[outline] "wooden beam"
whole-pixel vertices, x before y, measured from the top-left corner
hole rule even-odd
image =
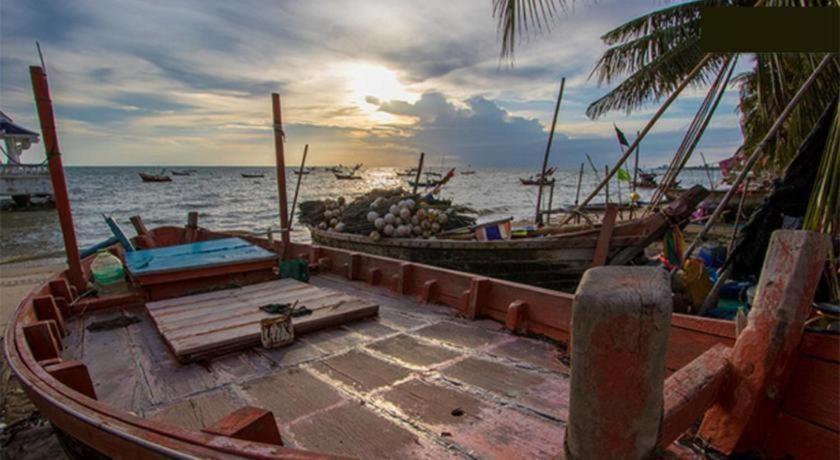
[[[246,406],[235,411],[208,427],[203,429],[204,432],[250,441],[277,445],[282,446],[283,442],[272,412],[251,406]]]
[[[54,321],[36,321],[31,324],[23,326],[23,333],[32,354],[36,361],[41,361],[61,357],[61,351],[60,338],[55,336],[55,328]],[[52,327],[49,323],[53,323]]]
[[[666,353],[672,310],[672,298],[668,273],[659,268],[647,267],[616,267],[606,266],[588,270],[583,277],[574,299],[569,414],[566,431],[565,458],[572,460],[602,458],[645,459],[654,457],[663,410],[663,385],[665,373]]]
[[[467,306],[467,310],[465,316],[470,319],[477,319],[482,313],[482,309],[484,301],[492,286],[491,282],[488,278],[480,277],[473,277],[470,283],[469,298]]]
[[[660,431],[659,444],[664,450],[683,433],[701,419],[707,410],[714,402],[729,370],[727,358],[731,349],[721,344],[717,344],[687,365],[683,367],[673,374],[665,381],[664,396],[664,412],[662,426]]]
[[[772,236],[762,269],[754,304],[749,315],[749,322],[736,341],[732,354],[732,376],[719,400],[707,413],[698,434],[715,449],[725,454],[750,451],[763,444],[772,420],[776,417],[790,375],[796,363],[797,350],[803,334],[804,324],[810,312],[810,306],[821,277],[830,243],[828,236],[813,232],[789,230],[777,230]]]
[[[610,243],[615,225],[618,208],[612,204],[607,204],[596,246],[591,267],[603,266],[607,261],[609,251]]]
[[[437,294],[439,288],[436,280],[428,280],[424,282],[424,284],[421,293],[421,299],[425,302],[435,302]]]
[[[38,320],[45,321],[50,320],[54,321],[58,329],[60,336],[65,336],[65,326],[63,318],[52,296],[40,296],[32,299],[33,309]]]
[[[69,360],[54,364],[45,366],[45,370],[58,381],[72,389],[84,395],[93,399],[97,399],[96,392],[86,365],[80,361],[74,360]]]

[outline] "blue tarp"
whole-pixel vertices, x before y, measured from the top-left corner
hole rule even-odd
[[[145,275],[154,273],[232,264],[237,263],[257,261],[278,258],[277,254],[250,243],[240,238],[226,238],[179,245],[124,253],[128,271],[133,275]]]

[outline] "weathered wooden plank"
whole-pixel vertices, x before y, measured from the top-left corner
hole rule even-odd
[[[809,357],[801,356],[796,365],[785,393],[782,409],[786,413],[815,424],[823,426],[836,432],[840,431],[840,365],[833,363]]]
[[[767,458],[821,459],[835,459],[840,458],[840,437],[838,433],[782,412],[779,416],[774,428],[768,437]]]

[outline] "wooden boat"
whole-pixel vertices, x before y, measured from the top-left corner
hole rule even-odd
[[[360,180],[364,179],[360,176],[355,175],[355,173],[346,174],[338,173],[334,173],[335,178],[339,180]]]
[[[310,227],[311,238],[315,244],[431,265],[553,289],[573,290],[585,270],[591,266],[596,253],[599,239],[604,232],[610,235],[606,261],[610,264],[625,264],[640,256],[648,245],[661,238],[673,222],[685,223],[705,195],[705,190],[698,186],[667,207],[642,219],[622,222],[606,229],[599,224],[546,231],[546,237],[481,242],[473,240],[439,239],[433,240],[385,238],[375,243],[364,235],[330,232]]]
[[[413,180],[409,180],[408,182],[409,186],[414,187],[426,187],[426,188],[439,186],[438,185],[442,182],[439,180],[429,180],[418,182]]]
[[[840,337],[802,331],[825,258],[815,257],[818,239],[803,232],[787,232],[769,252],[749,326],[738,335],[732,322],[672,314],[669,284],[657,268],[617,271],[605,266],[589,273],[607,284],[586,282],[577,296],[425,265],[334,248],[291,243],[285,216],[280,241],[251,237],[231,241],[231,235],[199,228],[197,213],[190,213],[187,226],[146,229],[138,218],[132,220],[140,234],[128,244],[110,249],[128,265],[128,285],[119,293],[86,294],[93,258],[78,259],[74,231],[65,232],[69,268],[33,290],[19,304],[3,337],[5,357],[20,386],[54,429],[67,454],[79,458],[323,458],[327,456],[371,458],[516,457],[541,458],[562,456],[568,446],[586,445],[598,459],[618,454],[675,458],[751,453],[770,458],[836,458],[840,452]],[[256,347],[253,338],[281,323],[258,307],[301,299],[315,311],[290,321],[304,335],[281,349]],[[314,270],[307,284],[286,275],[278,279],[278,259]],[[37,105],[50,104],[43,69],[32,67]],[[62,229],[73,226],[66,190],[55,192]],[[367,320],[347,323],[344,312],[372,309],[378,314]],[[700,420],[701,451],[676,441],[683,435],[691,437]],[[328,316],[343,326],[314,332],[308,326]],[[53,178],[64,184],[60,154],[50,159]],[[612,429],[616,420],[634,420],[633,432]],[[280,127],[279,96],[274,96],[275,121]],[[284,174],[278,174],[281,197],[285,200]],[[570,340],[575,367],[567,367]],[[193,363],[191,351],[200,351],[201,360]]]
[[[520,183],[523,185],[540,185],[540,182],[542,182],[542,185],[550,185],[554,183],[555,179],[551,178],[552,179],[544,179],[541,181],[537,179],[533,178],[519,178]]]
[[[763,190],[748,190],[747,194],[744,201],[744,206],[747,210],[752,209],[758,206],[762,203],[767,192]],[[719,189],[710,192],[702,204],[714,207],[720,203],[727,191],[724,189]],[[685,189],[676,189],[672,188],[665,192],[666,197],[670,200],[676,199]],[[737,207],[741,197],[741,192],[736,192],[730,201],[729,205]]]
[[[293,170],[293,173],[296,175],[302,175],[300,174],[306,175],[310,174],[311,171],[309,170],[302,170],[304,171],[297,170]]]
[[[460,174],[463,175],[474,175],[476,171],[469,168],[471,168],[471,164],[469,164],[467,168],[467,169],[461,171]]]
[[[241,177],[246,178],[264,178],[265,176],[265,174],[261,173],[241,173]]]
[[[182,170],[184,171],[176,170],[170,170],[171,174],[175,176],[190,176],[192,175],[192,171],[188,170]]]
[[[515,446],[518,456],[540,458],[562,453],[570,396],[570,369],[558,359],[570,339],[573,295],[347,250],[290,243],[287,255],[306,259],[319,269],[305,288],[379,305],[378,317],[301,336],[292,347],[273,349],[251,348],[209,356],[198,363],[179,363],[167,343],[156,307],[166,306],[190,322],[224,307],[227,295],[252,297],[274,276],[270,269],[229,265],[172,271],[153,280],[132,275],[130,288],[122,294],[79,299],[65,272],[44,283],[21,302],[4,337],[6,357],[22,388],[59,434],[63,446],[83,459],[105,454],[112,457],[193,457],[310,458],[320,455],[367,457],[446,457],[454,450],[494,457]],[[836,458],[838,439],[838,373],[840,369],[840,337],[806,332],[801,340],[784,404],[775,410],[753,446],[773,457]],[[683,399],[672,401],[668,390],[686,373],[697,378],[712,351],[715,346],[736,347],[735,326],[731,322],[673,314],[664,366],[677,375],[666,381],[665,427],[661,435],[666,449],[685,454],[688,448],[671,442],[696,422],[715,399],[717,385],[697,394],[676,391]],[[139,248],[147,241],[163,249],[188,242],[214,241],[229,235],[200,229],[160,227],[132,240]],[[248,242],[273,252],[282,252],[281,243],[249,237]],[[243,287],[196,294],[190,293],[233,284]],[[516,305],[527,305],[527,314],[510,316]],[[668,409],[683,406],[680,417]],[[87,273],[92,257],[82,261]],[[264,290],[261,303],[272,299]]]
[[[143,182],[171,182],[172,178],[168,176],[164,175],[158,175],[143,173],[138,173],[141,178]]]
[[[650,189],[657,188],[658,185],[655,179],[657,175],[653,173],[647,173],[639,171],[638,174],[638,179],[635,183],[636,188]]]
[[[441,173],[432,171],[427,171],[427,172],[422,173],[428,177],[441,177],[442,175]]]

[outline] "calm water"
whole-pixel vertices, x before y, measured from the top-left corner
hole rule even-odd
[[[102,214],[112,214],[130,236],[134,233],[128,217],[140,214],[149,228],[162,225],[184,225],[188,211],[199,211],[201,225],[211,229],[265,231],[270,227],[279,229],[277,193],[275,170],[270,167],[201,167],[191,176],[174,176],[171,183],[143,183],[137,173],[142,171],[154,173],[160,169],[137,167],[68,167],[66,172],[79,245],[84,248],[108,238],[110,233],[102,218]],[[538,187],[520,185],[517,177],[526,177],[534,171],[509,169],[479,170],[475,175],[467,176],[456,175],[440,196],[477,210],[489,219],[512,216],[517,219],[533,217]],[[63,246],[55,211],[0,212],[0,262],[41,255],[61,258]],[[330,172],[319,169],[303,177],[299,201],[344,196],[349,199],[373,188],[407,186],[405,178],[395,176],[396,168],[372,168],[359,172],[365,180],[351,181],[336,180]],[[554,197],[554,206],[574,203],[578,171],[560,171],[554,176],[558,179]],[[704,171],[687,171],[681,177],[683,186],[698,183],[709,184]],[[582,197],[598,183],[591,170],[583,174]],[[309,240],[308,232],[301,226],[295,226],[292,240],[304,242]],[[290,169],[287,173],[289,200],[291,200],[297,176]],[[258,179],[241,178],[241,173],[264,173],[266,177]],[[611,186],[611,201],[616,201],[616,181]],[[627,200],[626,184],[622,184],[622,199]],[[644,200],[650,192],[639,190]],[[603,202],[602,197],[593,202]]]

